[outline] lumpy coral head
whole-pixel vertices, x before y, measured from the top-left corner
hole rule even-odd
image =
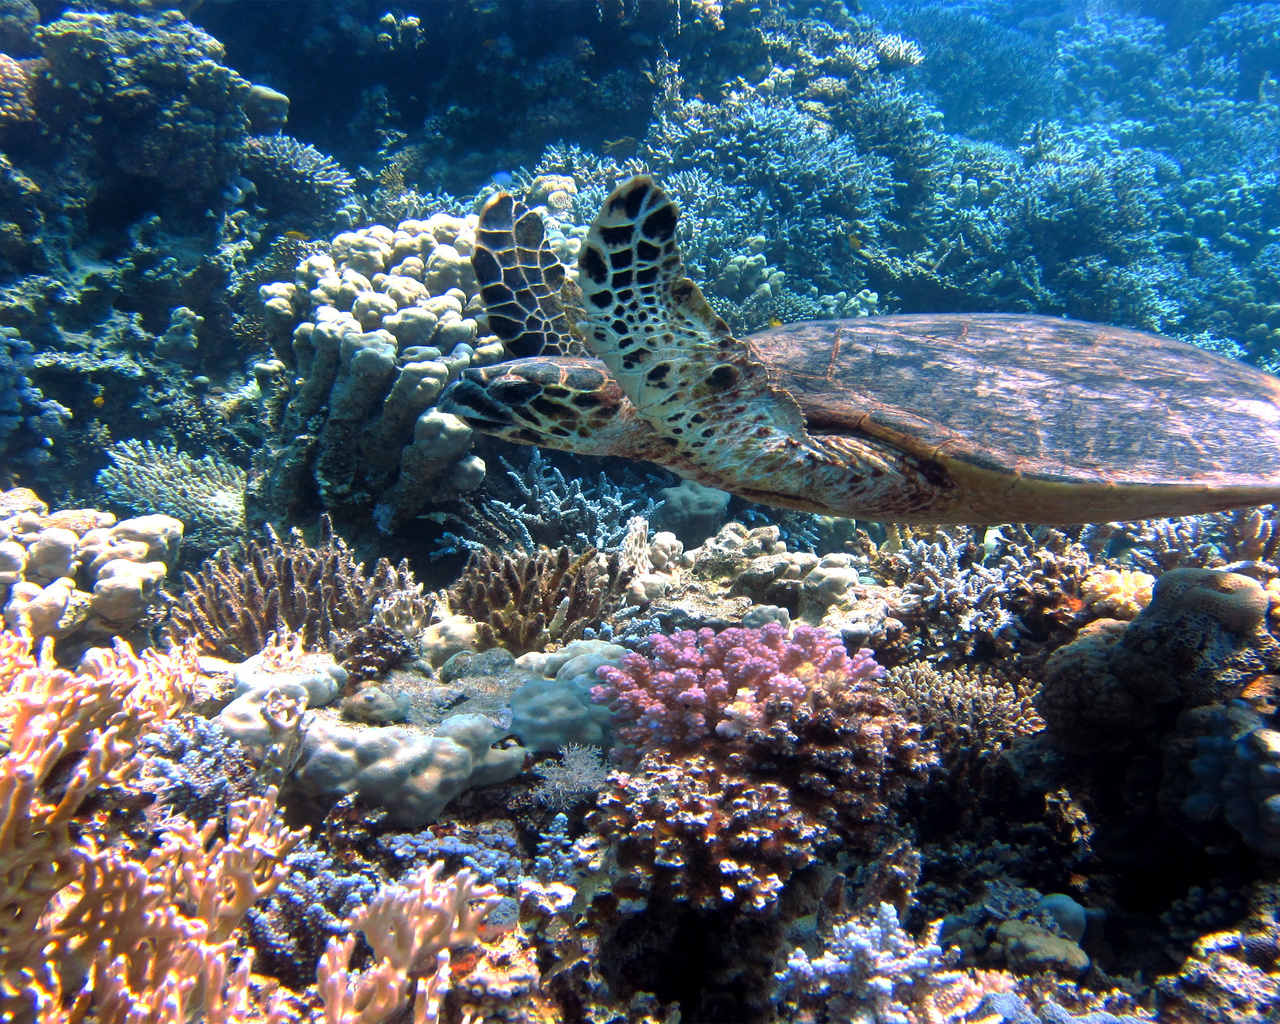
[[[778,698],[793,705],[811,702],[817,692],[836,693],[860,681],[879,678],[883,671],[866,648],[851,658],[837,635],[801,624],[790,637],[778,623],[759,628],[729,628],[717,634],[711,629],[651,635],[648,658],[632,652],[622,658],[621,667],[603,666],[598,672],[603,683],[592,690],[593,699],[609,704],[614,713],[614,735],[638,757],[652,750],[695,746],[714,735],[733,739],[767,723],[770,702]]]

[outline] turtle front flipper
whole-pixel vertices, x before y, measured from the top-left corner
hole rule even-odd
[[[686,275],[675,239],[678,212],[669,197],[647,176],[638,176],[615,190],[596,215],[578,261],[584,318],[577,324],[593,351],[609,368],[642,417],[695,461],[708,460],[718,472],[729,472],[734,458],[725,458],[743,439],[753,439],[753,448],[768,442],[807,443],[804,420],[797,403],[786,391],[772,384],[768,370],[746,344],[733,337],[724,321],[715,314],[696,285]]]
[[[715,486],[700,469],[681,457],[642,420],[600,361],[573,357],[533,357],[467,369],[438,396],[437,410],[456,416],[475,430],[516,443],[536,445],[583,455],[609,455],[664,464],[681,475]]]
[[[604,203],[590,229],[577,263],[583,313],[576,326],[597,357],[605,364],[638,413],[670,447],[660,461],[674,467],[677,461],[698,467],[700,480],[756,501],[829,514],[878,518],[891,508],[892,518],[927,515],[931,506],[950,501],[946,487],[921,472],[916,459],[871,439],[814,437],[808,433],[803,412],[792,394],[776,383],[772,372],[748,342],[735,339],[685,272],[675,238],[678,213],[670,198],[647,176],[639,176],[618,187]]]
[[[489,200],[480,214],[472,260],[491,331],[503,342],[509,357],[529,357],[543,355],[581,355],[585,348],[574,335],[565,313],[560,293],[568,273],[547,242],[543,218],[504,191]]]

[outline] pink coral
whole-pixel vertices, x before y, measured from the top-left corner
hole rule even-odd
[[[877,679],[884,673],[866,648],[850,658],[837,635],[801,624],[789,639],[785,628],[771,623],[759,629],[729,628],[718,634],[707,628],[650,637],[651,658],[632,653],[623,656],[621,668],[603,667],[598,671],[603,682],[592,690],[593,699],[610,704],[614,711],[614,735],[639,756],[653,750],[695,745],[713,733],[731,739],[767,724],[769,703],[776,698],[794,705],[811,705],[818,693],[833,695],[861,681]]]

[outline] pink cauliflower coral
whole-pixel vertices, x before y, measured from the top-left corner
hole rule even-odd
[[[619,668],[607,666],[598,669],[602,684],[593,688],[592,697],[614,709],[614,737],[640,755],[652,750],[695,745],[714,733],[730,739],[766,723],[766,705],[775,696],[796,703],[810,703],[816,693],[841,691],[858,682],[880,678],[884,670],[874,661],[873,652],[864,648],[851,658],[836,635],[805,625],[797,626],[790,639],[782,625],[770,624],[760,628],[729,628],[718,634],[709,629],[650,636],[651,658],[628,652]]]

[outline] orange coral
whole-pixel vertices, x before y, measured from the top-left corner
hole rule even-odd
[[[31,100],[30,89],[33,73],[41,62],[37,61],[20,61],[0,52],[0,125],[29,121],[35,119],[36,111]]]

